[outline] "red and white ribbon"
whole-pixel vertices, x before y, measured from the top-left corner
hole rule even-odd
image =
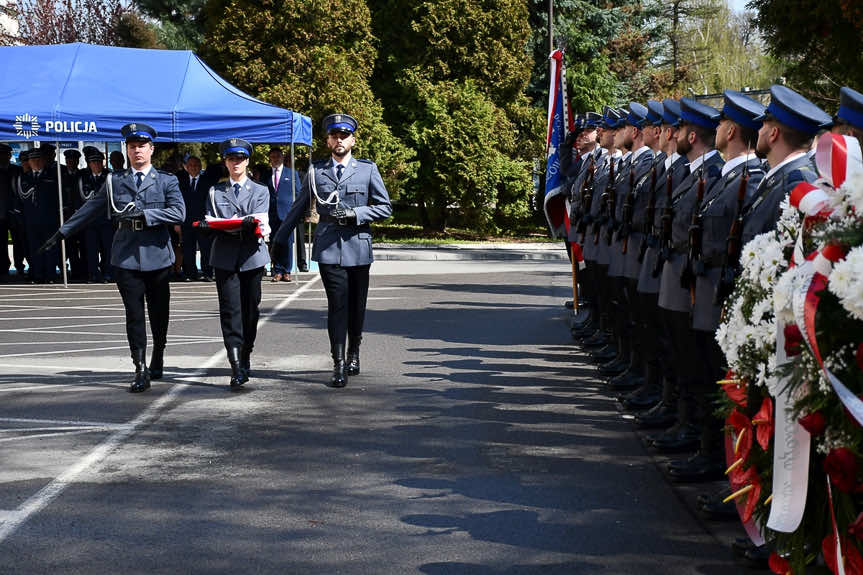
[[[811,183],[805,182],[801,182],[795,186],[790,195],[789,201],[791,205],[801,211],[807,216],[814,216],[829,208],[831,199],[828,193],[820,187]]]
[[[863,172],[863,154],[859,143],[856,138],[830,133],[826,133],[819,138],[816,150],[816,165],[821,176],[835,189],[839,188],[852,174]]]

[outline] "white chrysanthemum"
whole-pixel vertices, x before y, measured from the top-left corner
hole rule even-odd
[[[773,300],[774,313],[778,321],[785,325],[794,321],[793,306],[793,288],[797,268],[791,268],[783,273],[779,278],[774,287]]]
[[[742,275],[745,280],[766,287],[772,284],[776,276],[775,270],[782,259],[782,247],[776,239],[776,233],[771,231],[754,237],[751,241],[746,244],[741,254],[740,263],[742,270]]]
[[[853,207],[858,215],[863,215],[863,173],[859,172],[855,172],[850,175],[839,189],[844,195],[844,203],[848,206]]]
[[[858,246],[850,251],[845,258],[835,264],[829,278],[828,289],[839,298],[842,305],[853,317],[863,320],[863,246]]]
[[[780,216],[777,224],[777,228],[782,236],[783,244],[793,240],[797,235],[801,226],[802,216],[798,209],[794,207],[790,204],[790,196],[786,196],[780,204]]]

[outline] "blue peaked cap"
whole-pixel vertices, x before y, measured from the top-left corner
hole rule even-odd
[[[819,130],[829,128],[832,124],[832,119],[829,115],[803,96],[785,86],[779,85],[774,85],[770,87],[771,101],[764,114],[756,118],[757,121],[763,121],[769,117],[791,128],[806,134],[815,135]]]
[[[676,127],[679,126],[681,117],[681,107],[679,101],[672,99],[665,99],[662,103],[663,108],[662,123],[671,125]]]
[[[842,87],[840,90],[840,107],[835,117],[859,129],[863,129],[863,94],[848,87]]]
[[[722,111],[722,116],[742,126],[757,130],[761,128],[762,122],[755,119],[762,116],[766,108],[758,102],[735,90],[726,90],[723,95],[724,97],[724,105]]]
[[[718,127],[720,116],[720,112],[713,107],[700,103],[693,99],[685,97],[680,100],[681,106],[681,121],[688,123],[698,125],[710,130],[714,130]]]

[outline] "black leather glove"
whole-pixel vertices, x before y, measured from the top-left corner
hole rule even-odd
[[[248,215],[243,218],[242,223],[242,228],[243,232],[249,235],[254,235],[257,228],[258,223],[255,217],[251,215]]]
[[[144,214],[142,210],[136,206],[129,208],[120,213],[118,217],[121,219],[129,219],[142,218]]]
[[[330,214],[333,217],[339,219],[343,219],[350,223],[354,223],[356,220],[356,215],[355,211],[351,208],[346,208],[339,206],[331,211]]]
[[[38,254],[42,254],[54,248],[60,240],[61,241],[65,237],[59,229],[38,249]]]

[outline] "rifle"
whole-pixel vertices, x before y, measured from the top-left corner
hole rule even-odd
[[[625,255],[628,251],[628,242],[631,229],[633,216],[635,183],[634,182],[634,166],[630,163],[629,182],[629,189],[624,201],[622,215],[622,222],[621,227],[618,233],[618,239],[622,239],[621,253]]]
[[[590,162],[588,166],[588,173],[583,183],[581,191],[582,199],[582,211],[583,215],[580,220],[576,231],[580,234],[580,244],[584,244],[587,227],[591,222],[591,207],[593,198],[595,171],[595,156],[591,153]]]
[[[654,162],[651,171],[650,195],[649,196],[646,214],[646,226],[643,239],[639,248],[638,263],[642,263],[648,246],[649,236],[655,234],[654,226],[656,206],[656,189],[657,171],[656,162]]]
[[[746,162],[745,160],[737,195],[735,218],[730,229],[726,244],[727,248],[722,266],[719,280],[714,297],[714,305],[720,305],[733,290],[735,278],[738,272],[739,260],[742,248],[742,236],[744,220],[744,214],[743,210],[749,178],[748,153]]]
[[[614,179],[610,179],[609,184],[610,194],[608,200],[608,204],[609,220],[606,229],[606,244],[610,246],[612,242],[616,224],[615,220],[617,199],[616,192],[616,183]]]
[[[610,155],[609,178],[609,182],[605,190],[600,198],[601,204],[601,211],[607,213],[609,205],[609,194],[614,195],[614,157]],[[608,218],[599,217],[594,223],[593,231],[594,237],[594,245],[599,245],[601,227],[603,220]]]
[[[689,245],[686,260],[681,271],[680,283],[682,288],[689,290],[691,303],[694,306],[696,279],[696,262],[700,259],[702,247],[703,231],[703,217],[701,213],[701,206],[704,196],[706,183],[705,176],[705,166],[702,159],[698,183],[696,200],[689,228]]]
[[[668,258],[672,241],[672,223],[674,215],[674,211],[672,206],[673,196],[673,162],[667,171],[666,190],[667,201],[661,217],[661,225],[660,248],[656,262],[652,271],[652,277],[658,277],[661,272],[665,262]]]

